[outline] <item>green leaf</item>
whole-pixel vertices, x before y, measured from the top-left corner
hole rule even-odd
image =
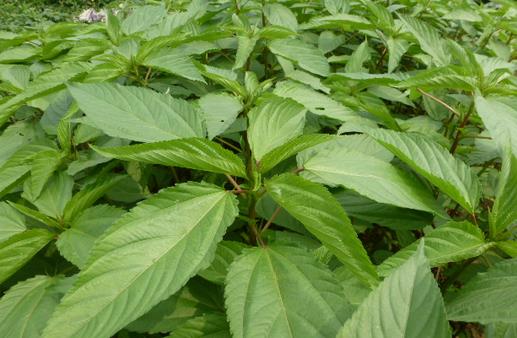
[[[250,37],[241,35],[237,37],[238,46],[235,58],[235,63],[232,69],[237,69],[241,68],[245,65],[252,53],[258,40],[257,36]]]
[[[38,208],[38,210],[46,215],[59,220],[63,215],[63,213],[67,204],[72,197],[72,192],[74,181],[69,175],[64,172],[56,172],[49,180],[41,194],[36,199],[33,195],[27,184],[25,184],[22,196]]]
[[[267,172],[281,162],[291,157],[304,150],[326,142],[331,140],[336,136],[324,134],[310,134],[306,135],[301,135],[266,153],[258,163],[258,170],[263,173]]]
[[[198,102],[204,115],[209,139],[213,139],[215,136],[219,135],[229,128],[231,124],[235,121],[238,115],[241,111],[243,107],[241,102],[234,96],[223,93],[219,94],[209,93],[200,98]]]
[[[108,135],[142,142],[150,142],[192,137],[203,137],[205,133],[199,113],[190,103],[180,99],[173,98],[169,95],[161,94],[148,89],[108,83],[96,83],[92,84],[79,84],[69,85],[69,90],[81,109],[93,125]]]
[[[515,314],[517,311],[517,283],[514,282],[517,277],[517,260],[516,258],[500,262],[490,268],[484,273],[480,273],[473,278],[460,290],[447,301],[447,312],[449,320],[471,322],[478,322],[484,324],[496,322],[511,323],[517,323],[517,318]]]
[[[7,291],[0,301],[0,329],[3,336],[11,338],[21,338],[40,337],[42,331],[63,294],[70,285],[71,278],[53,277],[39,275],[27,280],[20,282]]]
[[[79,338],[111,336],[130,322],[147,312],[156,304],[178,291],[185,282],[201,270],[207,267],[214,255],[217,243],[221,240],[226,229],[233,221],[237,214],[236,200],[233,195],[213,186],[191,183],[164,190],[136,207],[117,222],[96,242],[86,266],[79,274],[77,281],[58,306],[43,334],[44,338],[57,337],[70,337]],[[97,297],[102,289],[102,298]],[[112,313],[120,314],[113,318]]]
[[[159,21],[164,18],[167,13],[164,6],[155,6],[149,5],[145,6],[137,7],[126,19],[122,21],[121,26],[122,32],[127,35],[129,35],[140,32],[144,31]]]
[[[332,186],[339,185],[354,190],[360,194],[380,203],[389,204],[401,207],[434,213],[443,217],[447,217],[433,197],[431,193],[420,181],[389,163],[371,156],[346,148],[332,148],[317,153],[300,164],[305,169],[301,174],[310,180]]]
[[[228,324],[225,315],[213,313],[208,313],[208,314],[190,319],[171,333],[168,337],[173,338],[194,338],[199,337],[222,338],[231,337]]]
[[[319,49],[300,40],[292,38],[294,39],[279,39],[271,41],[268,46],[272,53],[288,59],[296,63],[300,67],[312,73],[323,76],[328,76],[330,72],[330,67],[327,60],[324,55]]]
[[[419,338],[423,337],[444,338],[450,338],[451,334],[447,320],[443,302],[440,291],[429,268],[429,264],[425,258],[423,245],[420,245],[416,253],[381,283],[377,289],[370,293],[351,318],[345,324],[338,336],[340,338]]]
[[[441,67],[449,64],[450,60],[444,40],[440,36],[438,32],[432,27],[426,23],[416,18],[408,16],[402,16],[401,14],[400,18],[407,30],[413,34],[418,41],[422,50],[431,56],[432,56],[434,63]]]
[[[190,57],[180,50],[169,48],[163,48],[165,49],[160,49],[147,55],[143,62],[143,65],[148,66],[166,72],[183,77],[190,80],[198,81],[205,83],[205,81],[192,61]]]
[[[266,4],[263,9],[263,12],[270,24],[279,26],[284,27],[291,30],[296,32],[298,28],[298,23],[296,17],[290,9],[278,3],[274,3],[270,4]]]
[[[342,323],[352,313],[352,308],[343,295],[343,291],[329,270],[306,251],[298,248],[269,246],[269,247],[248,249],[231,265],[226,284],[225,293],[227,313],[233,338],[258,336],[267,337],[334,337]]]
[[[472,172],[471,168],[459,159],[450,154],[448,150],[423,135],[412,133],[404,133],[379,129],[373,129],[366,132],[371,136],[375,138],[379,143],[383,145],[416,172],[424,177],[471,213],[473,213],[478,203],[480,196],[480,184],[476,175]]]
[[[18,107],[30,100],[55,92],[64,88],[66,81],[76,79],[80,77],[89,70],[90,66],[84,63],[66,63],[61,66],[41,75],[31,82],[23,92],[0,104],[0,126],[2,126],[15,112]]]
[[[224,285],[229,266],[235,259],[235,258],[241,254],[246,245],[240,242],[230,241],[222,241],[217,247],[214,259],[209,267],[197,274],[207,280],[217,284]]]
[[[457,74],[449,68],[445,67],[438,67],[414,72],[411,77],[405,79],[397,84],[395,86],[402,88],[420,88],[428,90],[434,90],[432,89],[440,90],[445,88],[468,91],[472,91],[476,89],[477,85],[477,81],[474,77],[461,75]]]
[[[476,110],[483,122],[486,128],[499,147],[502,153],[509,143],[515,156],[517,156],[517,109],[515,106],[511,106],[511,101],[506,102],[501,98],[485,98],[481,96],[475,96],[475,104]]]
[[[502,162],[502,166],[500,174],[495,201],[489,217],[490,231],[492,238],[500,232],[512,226],[517,220],[517,189],[514,188],[517,187],[517,157],[507,150]]]
[[[19,166],[14,166],[4,167],[0,168],[0,197],[10,192],[11,190],[25,179],[31,168],[31,166],[27,165],[21,165]]]
[[[12,202],[8,202],[10,206],[11,206],[24,215],[38,221],[51,227],[61,228],[61,225],[54,219],[40,212],[26,206]]]
[[[54,235],[49,231],[42,229],[32,229],[13,235],[6,240],[0,243],[0,284],[6,280],[20,268],[24,265],[39,251],[50,242]]]
[[[266,182],[266,189],[274,200],[283,208],[297,219],[335,255],[344,264],[365,283],[371,285],[377,285],[377,274],[349,219],[343,209],[331,194],[321,185],[308,181],[301,177],[291,174],[283,174]]]
[[[21,215],[11,206],[5,202],[0,202],[0,242],[2,242],[10,237],[14,235],[22,232],[26,230],[25,218]]]
[[[452,262],[456,262],[481,255],[494,244],[485,242],[483,232],[477,227],[466,221],[462,222],[449,222],[440,226],[424,236],[425,240],[425,252],[431,266],[434,267],[446,264]],[[418,240],[387,259],[378,267],[378,271],[381,276],[387,276],[394,270],[406,262],[417,250],[419,244],[423,240]]]
[[[351,217],[366,221],[370,223],[378,224],[396,230],[411,230],[420,229],[427,225],[432,224],[433,219],[433,215],[425,212],[397,207],[391,205],[378,203],[374,201],[349,190],[334,193],[334,197],[338,200],[345,210],[347,214]]]
[[[61,233],[56,241],[56,245],[62,256],[79,268],[83,268],[89,256],[90,252],[95,240],[119,218],[126,212],[124,210],[108,205],[97,205],[81,212],[78,216],[74,218],[70,228]]]
[[[276,84],[274,92],[275,95],[286,98],[290,98],[306,107],[310,112],[317,115],[321,115],[340,120],[345,120],[348,118],[357,116],[350,108],[346,107],[324,94],[314,90],[306,85],[292,81],[284,81]]]
[[[57,169],[61,162],[62,156],[58,151],[54,150],[50,150],[46,151],[43,151],[34,156],[31,169],[31,194],[34,198],[38,198],[45,185],[52,175]]]
[[[196,169],[219,173],[225,173],[246,178],[246,171],[243,162],[238,156],[223,148],[217,143],[204,139],[192,139],[185,139],[128,146],[100,148],[91,146],[97,152],[106,157],[115,158],[128,161],[137,161],[147,163]]]
[[[346,65],[345,66],[345,72],[349,73],[360,72],[364,72],[363,64],[370,58],[370,54],[367,40],[366,40],[358,46],[350,56]]]
[[[91,206],[110,189],[123,180],[127,176],[121,175],[110,175],[106,176],[101,176],[95,181],[87,185],[69,200],[64,209],[63,219],[68,222],[74,221],[75,217],[80,213]]]
[[[202,279],[194,277],[178,292],[155,306],[148,312],[127,326],[126,329],[136,332],[145,333],[162,333],[174,331],[190,320],[207,313],[223,312],[224,308],[224,304],[223,289]]]
[[[273,96],[267,96],[256,106],[248,112],[249,125],[247,133],[249,142],[254,158],[259,162],[265,154],[302,134],[305,123],[306,108],[292,100]]]
[[[403,55],[405,54],[409,47],[409,45],[406,40],[390,37],[387,41],[386,45],[389,54],[388,59],[388,73],[393,72],[398,66]]]

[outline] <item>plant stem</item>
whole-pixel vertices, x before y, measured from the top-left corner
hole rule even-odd
[[[417,88],[417,91],[423,95],[426,96],[440,104],[457,116],[461,116],[461,114],[449,105],[442,100],[435,96],[431,94],[426,92],[423,90],[419,88]]]
[[[454,139],[453,143],[450,149],[450,154],[454,154],[457,149],[458,146],[462,135],[462,129],[467,125],[469,118],[472,113],[474,109],[474,104],[472,103],[469,109],[464,118],[460,124],[457,129],[456,135]]]
[[[234,186],[235,190],[236,193],[240,194],[244,193],[244,191],[240,186],[234,179],[233,177],[227,174],[225,174],[225,175],[230,183]]]
[[[277,217],[281,211],[282,209],[279,205],[274,211],[273,213],[267,222],[262,229],[260,233],[261,233],[265,232],[274,221]]]

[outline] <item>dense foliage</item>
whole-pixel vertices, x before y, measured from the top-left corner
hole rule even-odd
[[[181,337],[321,337],[374,338],[517,337],[517,150],[517,4],[509,0],[480,4],[470,0],[322,1],[156,1],[96,24],[60,23],[39,31],[0,34],[0,292],[0,338]]]

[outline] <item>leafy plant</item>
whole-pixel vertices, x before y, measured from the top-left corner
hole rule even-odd
[[[452,337],[516,337],[517,327],[517,241],[517,94],[516,61],[517,5],[509,1],[481,4],[471,1],[340,1],[154,1],[108,17],[106,24],[59,23],[41,30],[16,33],[0,32],[0,285],[0,336],[37,338],[146,337]]]

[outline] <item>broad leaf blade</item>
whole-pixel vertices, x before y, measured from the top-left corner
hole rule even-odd
[[[318,92],[307,86],[293,81],[284,81],[277,84],[274,91],[275,95],[286,98],[290,98],[306,107],[310,112],[317,115],[321,115],[340,120],[345,120],[350,117],[354,117],[357,115],[349,108],[344,106],[323,93]]]
[[[12,236],[6,240],[0,243],[0,284],[8,278],[26,263],[38,252],[49,243],[54,236],[51,232],[43,229],[32,229]]]
[[[269,48],[273,54],[275,54],[293,61],[302,68],[312,73],[323,76],[328,76],[330,72],[330,68],[327,60],[321,51],[315,47],[297,39],[278,39],[273,41],[269,44]]]
[[[509,149],[508,149],[503,159],[503,161],[494,205],[491,211],[489,220],[491,236],[496,236],[499,232],[503,231],[513,225],[517,220],[517,156],[513,155]]]
[[[474,212],[480,196],[480,185],[477,176],[472,172],[471,168],[462,161],[456,158],[441,146],[425,136],[414,133],[404,133],[378,129],[371,129],[368,133],[414,170],[435,185],[470,212]]]
[[[42,337],[108,337],[180,289],[188,279],[207,266],[213,257],[217,243],[221,240],[226,229],[233,221],[237,213],[236,200],[231,194],[213,186],[192,183],[182,185],[172,189],[164,190],[133,209],[97,241],[86,266],[79,274],[78,280],[66,295],[49,322]],[[97,297],[101,292],[102,298]]]
[[[371,199],[381,203],[390,204],[401,207],[430,212],[447,217],[434,199],[430,191],[425,188],[421,183],[411,176],[390,164],[374,157],[345,148],[332,148],[328,150],[319,152],[302,163],[304,170],[301,175],[311,180],[333,186],[340,185],[353,190]]]
[[[482,231],[471,223],[465,221],[463,222],[450,222],[443,225],[432,231],[425,236],[425,252],[431,266],[433,267],[442,265],[451,262],[455,262],[478,256],[494,245],[486,242]],[[378,271],[381,276],[386,276],[405,262],[416,252],[421,240],[418,240],[387,259],[378,267]]]
[[[60,234],[56,244],[57,247],[62,256],[79,268],[83,268],[87,260],[96,239],[100,237],[103,232],[125,213],[124,210],[108,205],[99,205],[87,209],[81,212],[73,221],[71,227]]]
[[[259,162],[265,154],[302,134],[305,121],[305,115],[306,111],[304,107],[292,100],[272,96],[265,98],[259,105],[255,107],[248,113],[249,125],[247,132],[249,144],[255,159]]]
[[[424,254],[423,246],[422,244],[414,255],[380,284],[377,289],[371,292],[352,317],[348,320],[338,336],[340,338],[419,338],[423,337],[444,338],[451,338],[443,302],[440,291],[432,274]]]
[[[365,283],[371,285],[377,285],[377,274],[349,219],[342,208],[332,195],[322,186],[291,174],[286,174],[276,177],[265,183],[269,193],[276,202],[298,220],[315,236],[344,264]]]
[[[506,102],[498,98],[485,98],[480,96],[476,96],[475,101],[476,110],[485,125],[486,128],[498,145],[502,152],[507,147],[509,141],[514,155],[517,156],[517,108],[511,106],[510,102]]]
[[[217,143],[205,139],[195,138],[128,146],[103,148],[91,147],[96,151],[103,156],[122,160],[181,167],[202,170],[219,173],[225,173],[242,177],[246,177],[246,171],[243,163],[241,159],[231,152],[223,148]]]
[[[40,337],[43,329],[62,296],[71,284],[71,278],[53,277],[39,275],[30,279],[20,282],[7,291],[5,295],[0,299],[0,331],[3,336],[11,338],[23,338]]]
[[[343,321],[351,314],[352,308],[344,297],[340,286],[327,268],[307,252],[301,249],[289,247],[272,247],[249,249],[232,264],[227,279],[225,293],[227,314],[233,336],[237,338],[258,336],[265,337],[334,337]],[[299,297],[302,291],[304,300]]]
[[[143,88],[124,86],[108,83],[96,83],[92,84],[79,84],[69,85],[69,90],[81,109],[86,115],[89,121],[109,136],[144,142],[150,142],[192,137],[203,137],[205,134],[199,112],[188,102]]]
[[[517,318],[515,314],[517,311],[517,283],[515,283],[517,276],[517,258],[500,262],[488,269],[487,273],[480,273],[468,282],[457,294],[453,295],[447,303],[447,309],[448,319],[456,321],[477,322],[485,324],[494,322],[517,323]]]
[[[198,81],[205,83],[204,79],[188,55],[181,51],[176,49],[164,48],[165,49],[160,49],[148,55],[143,62],[144,65],[163,71],[189,79],[189,80]]]
[[[332,140],[335,136],[323,134],[310,134],[299,136],[291,140],[280,146],[275,148],[264,155],[258,164],[258,170],[263,173],[267,172],[281,162],[291,157],[304,150],[325,142]]]

